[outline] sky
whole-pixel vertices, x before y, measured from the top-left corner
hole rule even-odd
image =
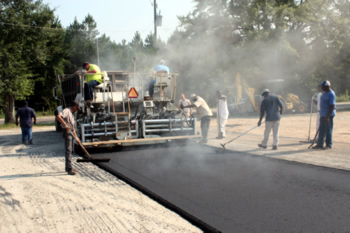
[[[132,39],[136,31],[140,32],[143,41],[150,32],[154,33],[154,15],[153,0],[43,0],[43,3],[49,4],[50,8],[55,8],[55,14],[60,20],[64,28],[73,23],[75,16],[80,24],[88,14],[92,15],[97,24],[97,29],[101,34],[105,34],[110,37],[112,41],[119,43],[124,39],[129,43]],[[185,16],[193,10],[195,4],[190,0],[157,0],[158,11],[163,17],[162,27],[157,27],[157,34],[163,41],[167,41],[168,39],[179,24],[179,22],[176,16]]]

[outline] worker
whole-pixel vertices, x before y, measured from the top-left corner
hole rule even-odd
[[[167,74],[171,72],[170,71],[169,68],[165,65],[165,61],[164,60],[160,60],[159,65],[158,65],[154,67],[154,71],[159,75],[163,74]],[[153,78],[150,82],[149,89],[149,93],[151,98],[153,99],[154,89],[154,87],[156,83],[156,79]],[[164,92],[164,88],[163,86],[161,90],[160,89],[161,94],[161,97],[165,98]]]
[[[186,106],[182,106],[182,110],[184,108],[189,108],[196,107],[197,111],[197,117],[201,122],[201,126],[202,138],[200,142],[203,143],[207,143],[208,134],[210,123],[210,118],[213,114],[205,100],[199,96],[195,95],[197,94],[193,94],[192,93],[191,98],[193,102],[194,103]]]
[[[164,64],[167,63],[163,60],[160,60],[159,65],[155,66],[154,69],[156,73],[170,73],[170,72],[169,68]]]
[[[34,119],[34,125],[36,125],[36,114],[34,110],[32,108],[28,107],[28,103],[27,101],[23,101],[23,107],[20,108],[17,112],[15,118],[16,116],[16,126],[18,126],[19,122],[18,123],[18,118],[20,118],[20,125],[22,133],[22,143],[25,144],[29,144],[29,145],[33,144],[32,137],[32,133],[33,117]]]
[[[264,98],[261,104],[260,111],[260,118],[258,122],[257,126],[261,126],[261,122],[263,117],[266,111],[265,126],[264,138],[263,141],[258,146],[264,149],[268,148],[267,147],[267,144],[271,130],[272,128],[273,132],[273,145],[272,149],[277,150],[279,139],[279,131],[280,121],[281,115],[283,111],[283,105],[281,101],[278,96],[271,94],[269,89],[265,89],[262,94]]]
[[[188,98],[187,100],[184,93],[181,93],[179,102],[178,103],[177,107],[178,109],[182,109],[181,106],[186,106],[191,105],[191,102]],[[190,117],[192,114],[192,108],[187,108],[183,109],[184,114],[185,112],[186,117]]]
[[[154,80],[153,78],[150,82],[149,88],[149,92],[148,90],[150,98],[153,99],[154,90],[154,86],[156,82],[155,78]]]
[[[320,118],[319,137],[317,143],[318,144],[312,148],[315,149],[331,149],[332,147],[332,143],[333,121],[334,117],[336,114],[335,103],[336,99],[334,91],[330,88],[331,84],[329,80],[325,80],[321,85],[323,92],[324,92],[321,97],[320,102]],[[324,146],[324,142],[326,142],[326,147],[322,147]]]
[[[86,78],[84,86],[85,91],[84,94],[85,101],[90,102],[93,100],[93,90],[95,86],[97,86],[103,82],[101,73],[100,69],[97,65],[93,64],[91,64],[88,62],[84,62],[82,66],[85,71],[83,71],[83,74],[86,75]]]
[[[70,104],[70,107],[66,108],[60,113],[59,113],[56,118],[61,124],[62,129],[63,127],[63,136],[65,143],[65,171],[70,175],[75,175],[77,171],[77,170],[72,167],[72,161],[71,163],[72,158],[73,146],[73,137],[72,133],[73,133],[76,139],[78,144],[80,144],[80,140],[77,136],[74,126],[75,122],[73,114],[77,112],[80,108],[79,103],[78,103],[74,101]]]
[[[221,139],[226,137],[226,134],[225,129],[229,113],[227,103],[227,98],[224,94],[223,96],[221,90],[217,90],[216,94],[217,98],[217,116],[218,134],[217,139]]]
[[[317,142],[319,134],[320,118],[320,100],[323,93],[321,85],[321,83],[318,87],[319,94],[318,92],[317,96],[315,101],[315,99],[313,100],[317,107],[317,111],[316,128],[316,139],[315,139]]]

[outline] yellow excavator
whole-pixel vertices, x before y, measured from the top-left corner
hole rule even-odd
[[[284,111],[287,112],[291,112],[304,113],[309,111],[309,106],[300,99],[299,96],[293,93],[286,92],[283,87],[283,85],[285,81],[282,79],[278,79],[276,80],[269,80],[265,82],[267,82],[267,86],[280,98],[284,105]]]
[[[255,99],[255,88],[252,88],[247,85],[245,81],[243,81],[239,72],[238,72],[235,78],[236,92],[235,106],[236,110],[240,113],[254,112],[258,112],[259,111],[260,103],[258,103]],[[242,104],[242,95],[243,89],[247,96],[249,101],[243,102]]]
[[[245,81],[241,77],[240,73],[238,72],[235,78],[236,92],[235,109],[240,113],[254,112],[254,111],[258,112],[260,107],[260,102],[255,93],[256,88],[249,87]],[[273,88],[274,85],[279,87],[283,80],[268,80],[268,87],[280,98],[283,103],[285,112],[294,112],[303,113],[307,112],[309,108],[308,105],[301,101],[298,95],[291,93],[285,93],[282,91],[275,91],[281,88]],[[242,102],[242,95],[243,90],[247,96],[249,101]]]

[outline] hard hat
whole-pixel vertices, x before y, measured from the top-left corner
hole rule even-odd
[[[326,80],[322,82],[321,85],[322,86],[329,86],[330,88],[331,84],[330,81]]]
[[[264,89],[261,95],[263,96],[264,94],[269,93],[270,93],[270,90],[268,89]]]
[[[160,64],[165,64],[165,60],[160,60]]]
[[[191,96],[191,100],[192,99],[196,97],[198,95],[194,94],[191,94],[190,98]]]

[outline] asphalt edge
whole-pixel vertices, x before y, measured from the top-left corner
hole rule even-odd
[[[131,179],[106,165],[101,163],[94,163],[95,165],[122,180],[132,187],[136,189],[153,200],[159,203],[168,209],[176,213],[191,223],[205,232],[212,233],[220,233],[222,232],[199,219],[172,203],[163,198],[150,190]]]
[[[222,154],[228,152],[236,153],[239,152],[247,154],[245,155],[247,156],[259,158],[262,158],[275,161],[277,160],[278,161],[284,162],[288,164],[296,164],[307,167],[314,167],[331,170],[340,172],[344,172],[349,173],[350,171],[350,170],[349,170],[342,168],[338,168],[322,165],[315,164],[302,162],[301,161],[287,160],[287,159],[270,156],[263,155],[259,155],[247,152],[237,151],[230,149],[225,149],[209,145],[204,145],[206,146],[214,149],[217,154]]]

